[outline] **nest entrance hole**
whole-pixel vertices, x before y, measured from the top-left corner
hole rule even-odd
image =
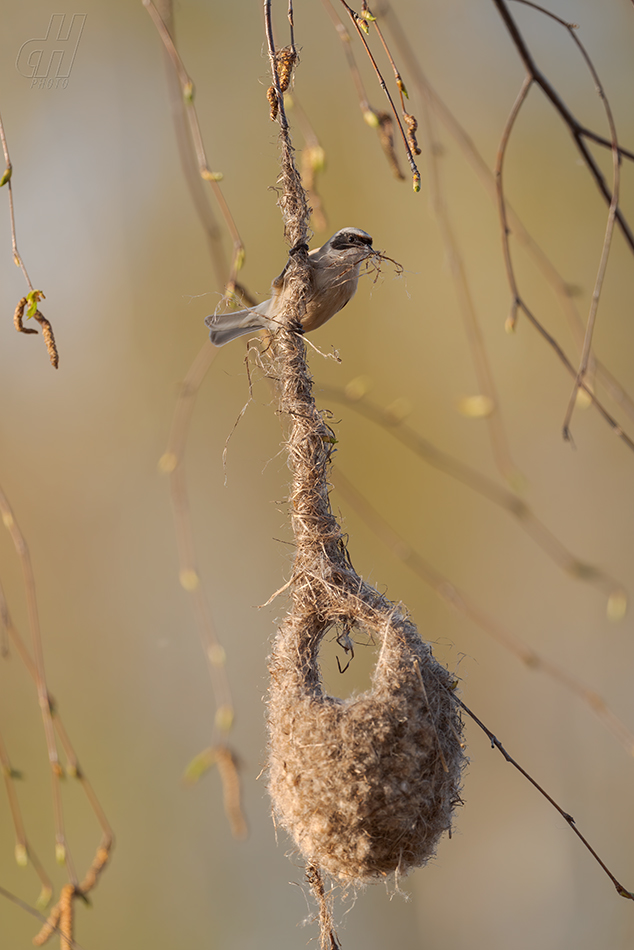
[[[345,699],[371,689],[372,684],[372,676],[376,664],[379,644],[377,637],[367,627],[348,622],[337,622],[327,630],[320,645],[318,659],[324,692],[331,696],[341,699]]]

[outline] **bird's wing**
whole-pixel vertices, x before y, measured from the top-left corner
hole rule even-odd
[[[211,329],[222,327],[227,329],[251,326],[263,325],[261,318],[266,316],[270,305],[270,300],[266,300],[255,307],[215,314],[207,316],[204,321],[207,327]]]

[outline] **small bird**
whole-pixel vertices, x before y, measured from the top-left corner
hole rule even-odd
[[[303,332],[316,330],[342,309],[352,298],[356,292],[361,263],[368,258],[379,253],[372,248],[372,237],[363,230],[349,227],[339,230],[322,246],[311,251],[308,258],[310,270],[310,288],[305,300],[306,309],[302,321]],[[252,308],[211,315],[205,318],[205,323],[210,329],[210,340],[216,346],[221,346],[240,336],[255,332],[263,328],[274,329],[281,325],[276,319],[286,302],[285,298],[287,265],[278,278],[273,281],[271,298]]]

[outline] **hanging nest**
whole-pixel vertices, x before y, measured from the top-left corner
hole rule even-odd
[[[266,355],[270,361],[269,374],[276,382],[281,411],[292,421],[286,448],[293,480],[289,502],[296,547],[291,588],[291,606],[274,642],[268,703],[269,747],[269,788],[277,820],[290,834],[308,864],[323,869],[342,882],[368,882],[424,865],[434,853],[441,834],[451,829],[452,811],[460,799],[460,779],[464,761],[461,719],[453,697],[455,679],[436,660],[403,609],[393,604],[360,578],[349,559],[345,538],[330,506],[328,472],[336,437],[314,404],[303,339],[285,327],[271,337]],[[319,667],[319,649],[325,635],[335,625],[368,633],[380,647],[370,691],[344,701],[324,694]],[[293,254],[288,280],[296,280],[301,303],[301,264]]]
[[[460,779],[465,759],[461,739],[462,724],[451,695],[456,682],[433,657],[430,647],[422,641],[414,625],[396,608],[375,594],[380,603],[374,606],[357,601],[357,613],[364,614],[364,627],[381,644],[370,691],[343,701],[323,693],[318,662],[319,648],[329,624],[289,617],[278,633],[272,658],[269,697],[269,789],[277,820],[289,832],[307,863],[317,865],[342,882],[356,883],[376,881],[394,872],[400,875],[423,865],[434,855],[440,835],[451,829],[453,809],[459,803]]]
[[[455,680],[435,659],[406,613],[361,579],[352,566],[343,533],[330,507],[328,473],[336,438],[314,401],[303,336],[297,332],[312,287],[307,247],[309,210],[294,159],[283,102],[279,103],[281,208],[286,238],[292,249],[285,272],[285,305],[277,316],[281,328],[270,336],[263,357],[276,388],[280,413],[291,422],[286,447],[291,477],[289,508],[295,544],[290,608],[276,635],[271,659],[268,704],[269,748],[269,789],[276,819],[290,834],[307,863],[308,877],[319,902],[322,946],[337,946],[321,878],[321,869],[343,883],[371,882],[424,865],[434,853],[440,836],[451,828],[453,809],[460,800],[460,779],[464,761],[461,720],[453,696]],[[327,631],[337,624],[375,637],[379,651],[370,691],[343,701],[324,694],[318,662],[319,647]],[[269,35],[274,85],[280,87]]]

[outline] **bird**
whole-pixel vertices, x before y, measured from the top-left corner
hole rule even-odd
[[[302,332],[309,332],[320,327],[342,309],[352,298],[356,292],[361,263],[378,252],[372,248],[373,239],[368,233],[358,228],[347,227],[338,231],[323,245],[310,251],[308,257],[310,272],[308,292],[305,299],[305,312],[302,318]],[[217,348],[241,336],[265,329],[274,330],[282,324],[275,319],[286,304],[288,286],[285,280],[288,264],[272,284],[270,298],[251,308],[210,315],[204,321],[210,332],[210,340]]]

